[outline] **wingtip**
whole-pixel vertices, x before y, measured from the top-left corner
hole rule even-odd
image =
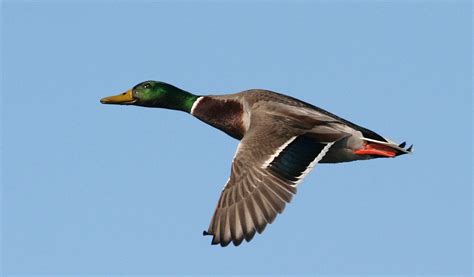
[[[217,238],[214,236],[211,242],[211,245],[216,245],[221,243],[215,239]]]
[[[407,151],[411,153],[413,153],[413,148],[414,150],[413,145],[413,143],[408,149],[407,147]]]
[[[222,246],[220,247],[227,247],[231,242],[231,240],[227,240],[229,241],[221,241],[220,245]]]
[[[233,245],[237,247],[238,246],[241,244],[244,238],[243,237],[232,241]]]

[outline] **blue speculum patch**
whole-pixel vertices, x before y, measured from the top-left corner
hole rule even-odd
[[[270,169],[286,179],[296,182],[301,175],[316,158],[326,145],[316,141],[310,137],[304,136],[299,136],[295,139],[285,148],[278,155],[270,164]]]

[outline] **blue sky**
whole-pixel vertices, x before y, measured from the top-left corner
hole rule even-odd
[[[54,1],[2,1],[1,21],[2,203],[2,273],[9,274],[149,275],[168,274],[402,274],[471,274],[472,257],[472,33],[470,1],[377,1],[219,2],[91,1],[62,3]],[[186,114],[165,110],[100,105],[99,98],[124,91],[137,83],[149,79],[165,81],[197,94],[222,94],[263,87],[299,98],[393,139],[415,144],[415,153],[397,158],[318,166],[300,186],[297,196],[280,217],[250,243],[228,248],[210,246],[210,238],[200,235],[208,226],[238,142]]]

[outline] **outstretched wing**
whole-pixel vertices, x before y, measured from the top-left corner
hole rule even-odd
[[[253,116],[249,130],[238,146],[232,165],[230,177],[224,188],[219,200],[208,230],[204,234],[213,236],[212,244],[219,244],[226,247],[231,241],[237,246],[244,240],[249,241],[253,238],[256,232],[261,233],[267,225],[273,222],[278,213],[282,213],[286,204],[290,202],[297,189],[297,185],[326,153],[336,140],[334,138],[328,141],[327,136],[320,137],[306,129],[300,129],[288,124],[282,124],[277,120],[272,120],[272,123],[264,122]]]

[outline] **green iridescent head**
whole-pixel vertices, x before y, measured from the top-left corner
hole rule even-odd
[[[193,102],[199,97],[188,92],[166,83],[157,81],[146,81],[136,85],[131,89],[119,95],[102,98],[100,102],[104,104],[134,105],[138,106],[162,108],[178,110],[190,112]]]

